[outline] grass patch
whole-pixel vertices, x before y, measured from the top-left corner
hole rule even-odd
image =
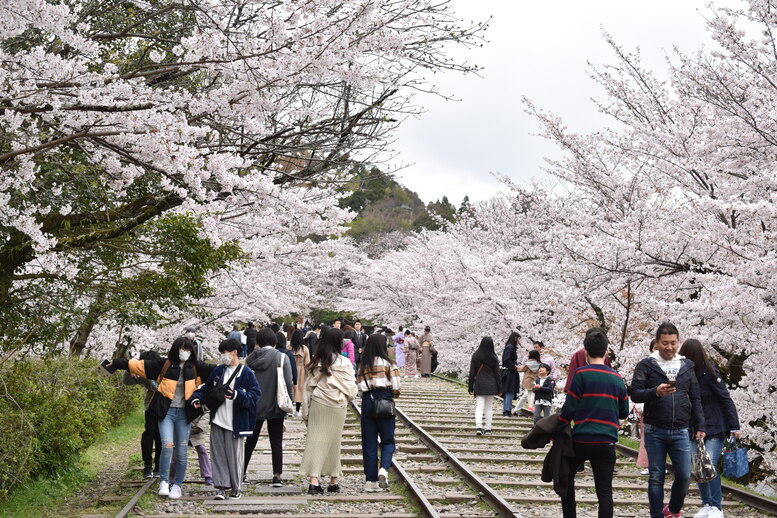
[[[95,479],[104,467],[124,460],[115,453],[129,441],[138,442],[144,427],[144,410],[142,405],[134,411],[117,427],[101,435],[81,456],[77,465],[61,469],[57,474],[37,478],[19,486],[4,501],[0,502],[0,518],[37,518],[60,515],[68,498]],[[134,477],[139,478],[142,474],[138,472]]]
[[[625,446],[626,446],[638,451],[640,445],[640,441],[626,436],[619,435],[618,442]]]

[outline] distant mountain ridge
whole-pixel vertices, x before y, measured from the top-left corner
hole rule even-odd
[[[350,209],[358,214],[350,225],[349,235],[358,241],[372,241],[376,236],[398,232],[409,232],[424,229],[437,229],[441,226],[431,214],[435,214],[448,221],[454,221],[457,214],[457,208],[444,196],[439,200],[425,204],[416,193],[397,182],[394,178],[376,167],[358,166],[352,180],[343,186],[342,190],[351,193],[340,201],[340,207]],[[466,196],[462,203],[462,207],[469,205]]]

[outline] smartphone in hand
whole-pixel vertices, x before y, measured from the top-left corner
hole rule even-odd
[[[101,362],[100,367],[102,369],[108,373],[111,374],[115,373],[117,369],[112,365],[112,361],[107,359],[106,359]]]
[[[666,383],[671,387],[676,387],[676,380],[670,380]]]

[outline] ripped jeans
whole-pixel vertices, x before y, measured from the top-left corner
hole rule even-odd
[[[170,465],[174,451],[176,458],[176,467],[174,484],[180,486],[185,478],[187,459],[187,448],[191,426],[186,419],[185,409],[170,407],[164,419],[159,422],[159,428],[162,445],[162,452],[160,462],[160,481],[169,482]]]

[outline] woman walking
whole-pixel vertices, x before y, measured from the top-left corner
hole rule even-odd
[[[116,358],[109,365],[121,370],[128,370],[131,374],[148,379],[157,379],[158,387],[149,405],[149,409],[159,421],[159,430],[163,448],[160,460],[160,481],[158,495],[176,499],[182,497],[182,484],[185,477],[187,462],[187,447],[189,439],[190,425],[194,412],[187,418],[187,405],[203,377],[207,378],[216,366],[196,361],[193,355],[194,345],[188,337],[179,337],[174,341],[166,359],[129,360],[124,358]],[[177,467],[172,487],[169,480],[171,459],[175,453]]]
[[[391,465],[393,453],[395,449],[395,417],[375,417],[375,402],[382,400],[392,400],[400,395],[400,373],[398,367],[389,360],[385,336],[374,334],[368,338],[362,356],[357,378],[358,390],[362,397],[361,412],[361,424],[364,471],[366,479],[365,489],[368,493],[388,489],[388,470]],[[378,436],[380,440],[380,469],[378,465]]]
[[[502,394],[501,374],[497,357],[494,350],[493,339],[489,336],[484,336],[478,348],[472,355],[468,380],[468,389],[470,394],[474,394],[476,401],[475,415],[476,435],[491,434],[491,430],[493,415],[493,396]],[[483,429],[483,413],[485,409],[485,429]]]
[[[421,364],[421,375],[428,378],[433,370],[432,366],[433,339],[430,326],[425,326],[424,332],[419,339],[420,344]]]
[[[329,475],[330,479],[327,492],[340,492],[337,480],[342,473],[340,457],[341,441],[346,415],[348,402],[356,397],[357,389],[353,366],[347,357],[340,355],[343,342],[343,332],[336,328],[328,328],[323,334],[312,361],[307,365],[306,396],[302,409],[302,416],[308,426],[305,448],[300,468],[300,473],[310,478],[308,494],[320,494],[324,492],[319,480],[322,475]]]
[[[303,331],[298,329],[293,333],[291,341],[292,350],[295,360],[297,373],[297,382],[293,388],[293,401],[295,404],[295,410],[294,417],[301,417],[301,406],[305,398],[305,392],[306,374],[305,367],[310,361],[310,354],[307,346],[304,345]]]
[[[344,337],[343,344],[341,350],[341,354],[349,359],[352,365],[355,367],[356,361],[355,350],[355,346],[353,341],[355,337],[355,331],[350,326],[346,326],[346,328],[343,332]]]
[[[741,434],[737,411],[722,376],[709,359],[700,341],[695,339],[687,339],[679,350],[679,354],[694,362],[695,376],[698,381],[705,423],[706,435],[704,439],[705,445],[713,465],[717,467],[726,439],[730,437],[739,438]],[[719,472],[716,477],[708,482],[698,484],[703,507],[695,514],[693,518],[723,518],[722,505],[721,481]],[[694,440],[693,446],[694,450],[696,445]]]
[[[286,390],[291,398],[293,377],[290,362],[286,353],[276,348],[276,340],[285,337],[282,333],[274,334],[270,328],[262,328],[257,335],[257,348],[246,360],[246,364],[254,371],[262,391],[262,396],[256,404],[256,424],[245,445],[244,473],[247,477],[248,465],[257,442],[264,422],[267,421],[267,429],[270,442],[273,471],[273,476],[270,484],[274,487],[282,487],[283,455],[283,440],[285,412],[279,408],[277,401],[279,390]],[[284,385],[279,387],[277,370],[281,365],[283,370]]]
[[[521,339],[521,335],[517,332],[512,332],[506,342],[502,357],[502,367],[504,370],[503,389],[504,393],[503,410],[503,416],[513,416],[512,404],[514,397],[519,393],[519,387],[520,375],[518,371],[518,364],[517,349]]]
[[[230,490],[229,499],[240,499],[242,494],[244,439],[252,433],[256,416],[256,406],[261,394],[257,380],[251,369],[240,364],[239,355],[242,351],[242,344],[232,339],[221,341],[218,348],[221,355],[221,364],[213,370],[206,382],[192,395],[192,405],[199,409],[207,400],[207,394],[225,385],[228,387],[223,402],[210,409],[211,422],[210,439],[211,455],[213,459],[213,484],[217,491],[214,500],[224,500]]]
[[[418,378],[417,364],[418,360],[419,347],[418,339],[412,334],[410,330],[405,330],[405,339],[403,348],[405,355],[405,377],[411,377]]]

